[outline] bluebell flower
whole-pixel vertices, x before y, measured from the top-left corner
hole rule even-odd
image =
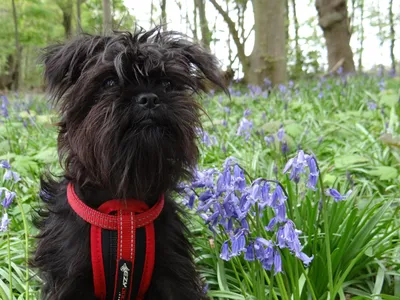
[[[10,206],[16,195],[16,193],[5,189],[0,189],[0,200],[2,199],[2,195],[4,191],[4,198],[2,202],[1,201],[2,206],[6,209]]]
[[[242,191],[245,189],[246,185],[244,173],[243,169],[240,168],[239,165],[235,164],[234,167],[233,172],[234,170],[234,176],[233,178],[234,182],[234,186],[236,190]]]
[[[307,187],[312,188],[310,189],[316,190],[316,186],[319,174],[319,170],[318,170],[316,162],[315,157],[311,156],[312,155],[305,154],[303,150],[299,150],[297,156],[288,160],[283,170],[284,174],[291,170],[290,174],[289,179],[294,181],[295,183],[299,182],[301,174],[306,173],[305,167],[308,167],[309,171],[309,179],[307,183]]]
[[[226,261],[229,261],[230,259],[229,248],[228,241],[225,241],[222,246],[221,249],[221,251],[220,258]]]
[[[277,219],[276,217],[272,217],[274,218],[270,218],[272,219],[270,220],[268,225],[264,227],[266,231],[272,232],[273,230],[274,232],[274,228],[277,223]]]
[[[285,131],[283,127],[280,127],[280,128],[277,133],[277,136],[278,140],[282,142],[285,135]]]
[[[223,111],[229,115],[231,111],[230,108],[225,106],[223,109],[225,110]]]
[[[244,113],[243,114],[244,117],[246,117],[250,115],[251,114],[251,110],[249,109],[245,109]]]
[[[211,198],[212,196],[213,198],[213,194],[210,190],[206,190],[206,191],[200,194],[199,196],[199,200],[201,201],[205,201]]]
[[[233,236],[231,240],[232,242],[232,246],[231,257],[237,256],[241,254],[242,252],[246,250],[246,241],[245,237],[244,232],[243,230],[239,230],[239,232],[235,235]]]
[[[296,258],[297,257],[301,260],[302,260],[305,266],[307,267],[312,261],[314,257],[313,254],[311,257],[307,256],[304,252],[300,252],[299,254],[296,254]]]
[[[272,85],[272,81],[267,78],[264,79],[264,84],[266,87],[270,87]]]
[[[278,88],[281,93],[286,93],[287,91],[287,87],[285,86],[286,85],[280,84],[279,83]]]
[[[5,181],[9,180],[13,180],[15,184],[16,183],[19,181],[20,181],[20,177],[18,173],[15,172],[10,170],[11,169],[6,169],[6,172],[4,173],[3,180]]]
[[[376,110],[377,108],[377,104],[375,102],[371,101],[370,100],[367,104],[369,110]]]
[[[1,220],[0,225],[0,232],[3,232],[7,231],[9,223],[10,223],[10,219],[8,218],[8,214],[6,213],[4,213]]]
[[[286,221],[286,207],[285,203],[281,203],[283,204],[277,205],[274,208],[274,209],[277,221],[279,222],[283,222]]]
[[[333,199],[337,202],[345,200],[349,197],[352,192],[352,190],[349,190],[345,195],[341,195],[337,190],[332,188],[328,188],[325,192],[326,195],[335,198]]]
[[[243,117],[240,122],[239,125],[236,135],[239,136],[244,136],[246,140],[248,140],[250,136],[251,131],[253,127],[253,123],[244,117]]]
[[[216,170],[214,169],[210,169],[202,171],[200,171],[196,169],[195,172],[195,177],[194,175],[195,180],[192,183],[192,187],[195,188],[200,188],[204,187],[211,188],[214,186],[214,175],[216,172]]]
[[[215,136],[210,136],[206,131],[199,129],[198,130],[198,134],[200,135],[202,143],[208,147],[219,144],[218,143],[217,140]]]
[[[11,165],[7,162],[9,161],[3,160],[1,161],[0,162],[0,167],[6,169],[11,169]]]
[[[3,98],[3,100],[0,107],[1,114],[4,118],[8,118],[9,117],[9,113],[6,102],[4,100]]]
[[[284,155],[288,153],[289,151],[289,149],[288,145],[286,141],[285,141],[283,142],[282,143],[281,150]]]
[[[261,261],[264,257],[265,256],[263,243],[258,239],[262,239],[261,238],[257,238],[254,243],[254,249],[256,258]]]
[[[274,137],[272,136],[265,136],[264,139],[268,146],[272,143],[274,142]]]
[[[277,185],[274,192],[273,191],[272,198],[272,206],[275,207],[285,203],[285,202],[287,198],[282,189],[280,185]]]
[[[246,219],[247,218],[243,218],[241,221],[242,228],[248,232],[249,232],[250,228],[248,223]]]
[[[278,273],[282,272],[282,262],[280,254],[276,249],[274,249],[274,253],[273,258],[274,256],[274,263],[273,261],[274,267],[274,274],[276,275]]]
[[[250,242],[248,246],[246,248],[245,252],[244,259],[248,261],[253,261],[255,260],[255,256],[254,243],[252,242]]]

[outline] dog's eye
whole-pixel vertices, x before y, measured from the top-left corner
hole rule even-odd
[[[165,91],[168,91],[172,89],[172,85],[170,81],[166,80],[165,79],[162,83],[163,87]]]
[[[105,80],[104,85],[106,88],[115,86],[117,83],[118,82],[114,79],[112,78],[108,78],[110,79]]]

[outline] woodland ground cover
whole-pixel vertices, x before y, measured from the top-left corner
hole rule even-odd
[[[188,222],[196,252],[196,261],[207,282],[207,292],[215,299],[344,299],[350,294],[354,299],[400,299],[399,196],[400,130],[399,78],[365,76],[340,77],[294,82],[270,90],[268,81],[261,87],[231,87],[231,98],[221,94],[206,95],[201,100],[208,116],[204,116],[204,127],[200,134],[201,157],[194,181],[182,183],[182,190],[178,198],[187,208],[188,214],[196,216]],[[39,176],[44,170],[60,171],[57,163],[55,123],[58,117],[43,95],[11,94],[0,98],[0,200],[1,204],[0,245],[0,299],[37,299],[39,283],[34,272],[26,267],[36,231],[32,225],[32,217],[38,205]]]

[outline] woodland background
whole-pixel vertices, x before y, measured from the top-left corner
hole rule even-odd
[[[261,85],[266,77],[275,84],[307,76],[314,76],[334,72],[338,70],[348,73],[376,70],[382,65],[394,75],[398,67],[399,47],[396,43],[400,33],[400,0],[373,1],[369,0],[215,0],[154,0],[150,1],[96,0],[8,0],[0,3],[0,89],[25,89],[42,88],[41,70],[36,61],[41,48],[49,44],[69,38],[83,31],[89,33],[99,33],[105,30],[133,30],[135,23],[145,28],[160,24],[166,24],[165,28],[182,31],[199,41],[213,52],[222,60],[229,79],[235,78],[249,84]]]

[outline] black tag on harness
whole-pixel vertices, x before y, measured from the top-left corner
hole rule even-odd
[[[120,259],[118,263],[118,267],[117,276],[118,276],[117,283],[114,300],[125,300],[130,299],[128,294],[129,294],[130,285],[131,281],[132,269],[132,263],[129,261],[124,260]]]

